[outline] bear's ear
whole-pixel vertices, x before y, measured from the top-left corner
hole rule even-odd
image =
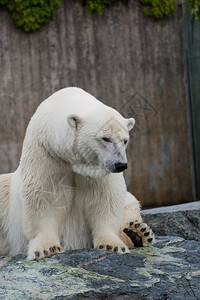
[[[75,114],[71,114],[73,115],[69,115],[67,119],[69,126],[73,129],[78,129],[80,125],[82,122],[81,118],[79,118],[81,117]]]
[[[135,124],[135,120],[133,118],[129,118],[128,120],[127,118],[127,126],[129,131],[133,128]]]

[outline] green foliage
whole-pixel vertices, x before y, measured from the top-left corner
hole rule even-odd
[[[179,0],[139,0],[141,4],[147,5],[147,8],[144,9],[144,14],[147,16],[152,16],[158,19],[161,18],[165,17],[169,17],[175,14],[176,10],[176,5],[179,4]],[[200,0],[185,0],[184,3],[184,8],[186,9],[188,5],[189,3],[191,7],[191,14],[195,15],[196,19],[200,21]]]
[[[9,1],[10,0],[0,0],[0,5],[7,5]]]
[[[40,28],[44,24],[50,21],[61,5],[62,0],[0,0],[0,5],[6,6],[12,14],[12,18],[17,26],[22,28],[26,32],[34,31]],[[145,6],[144,11],[144,15],[154,17],[158,19],[165,17],[169,17],[175,15],[176,10],[176,6],[179,4],[179,0],[139,0],[141,4]],[[96,12],[101,15],[106,7],[115,2],[120,0],[85,0],[85,13],[91,13]],[[195,15],[196,19],[200,21],[200,0],[185,0],[184,3],[185,10],[189,3],[191,6],[191,13]],[[120,1],[125,2],[125,0]]]
[[[28,32],[30,31],[34,31],[38,29],[45,23],[49,22],[52,18],[52,16],[56,13],[62,2],[62,0],[6,0],[0,0],[0,5],[5,5],[12,14],[12,17],[16,26],[21,27],[24,31]]]
[[[175,14],[176,6],[176,0],[140,0],[141,4],[147,5],[147,8],[144,9],[144,14],[147,16],[153,16],[158,19],[165,17],[169,17]]]
[[[199,22],[200,20],[200,1],[198,0],[190,0],[189,3],[190,1],[191,9],[191,13],[196,16],[196,18]]]
[[[96,12],[101,15],[103,12],[106,6],[110,4],[116,0],[86,0],[85,3],[85,12],[88,13]]]
[[[144,10],[144,14],[147,16],[151,16],[157,18],[155,19],[160,19],[164,17],[169,17],[175,15],[176,11],[176,6],[181,2],[178,0],[139,0],[140,3],[145,6]],[[105,7],[114,2],[118,1],[120,0],[86,0],[85,3],[85,11],[88,13],[97,12],[98,14],[102,14],[105,8]],[[184,0],[184,4],[186,8],[189,3],[191,6],[191,13],[195,15],[198,20],[200,21],[200,0]],[[122,2],[126,0],[121,0]]]

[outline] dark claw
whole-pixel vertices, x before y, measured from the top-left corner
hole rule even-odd
[[[145,234],[144,232],[144,236],[149,236],[150,232],[146,232]]]
[[[57,247],[55,246],[53,246],[53,250],[55,251]]]
[[[149,238],[148,241],[148,242],[152,242],[153,238]]]
[[[48,255],[48,251],[44,250],[43,249],[43,253],[46,255]]]
[[[123,247],[121,248],[122,252],[125,252],[126,251],[125,247]]]
[[[143,232],[147,229],[145,227],[140,230],[142,232]]]
[[[100,244],[99,249],[103,249],[104,247],[105,246],[101,245]]]
[[[114,249],[114,252],[118,252],[118,247],[117,245]]]
[[[49,249],[50,252],[53,252],[53,248],[51,246]]]
[[[142,239],[136,232],[134,232],[131,230],[127,228],[126,227],[123,231],[131,240],[135,247],[141,247],[143,246]]]
[[[132,226],[134,223],[135,222],[130,222],[130,226]]]
[[[59,247],[57,247],[58,251],[61,251],[61,248]]]
[[[135,228],[138,228],[140,225],[140,223],[136,223],[138,224],[135,224]]]
[[[114,248],[110,245],[106,245],[106,249],[108,250],[112,250]]]
[[[37,259],[40,255],[38,251],[36,251],[35,254],[35,255]]]

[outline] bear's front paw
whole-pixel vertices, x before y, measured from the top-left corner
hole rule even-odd
[[[131,221],[133,222],[129,222],[125,228],[124,228],[122,234],[121,232],[121,237],[124,242],[128,247],[129,248],[140,247],[147,246],[154,243],[155,241],[154,233],[153,232],[151,228],[145,223],[140,222],[136,221],[135,222]]]
[[[52,242],[40,243],[36,242],[33,240],[31,240],[29,244],[28,255],[27,259],[30,260],[37,260],[43,258],[49,257],[58,253],[60,253],[64,252],[63,248],[61,247],[59,243]]]
[[[127,246],[119,239],[109,238],[111,239],[103,239],[97,240],[99,241],[95,243],[94,248],[97,248],[102,250],[106,250],[118,253],[125,254],[123,253],[128,253],[130,252]]]
[[[98,247],[94,247],[102,250],[114,251],[112,252],[121,253],[128,253],[130,252],[127,246],[123,245],[125,246],[115,246],[115,245],[113,246],[108,244],[104,245],[106,244],[100,244]]]

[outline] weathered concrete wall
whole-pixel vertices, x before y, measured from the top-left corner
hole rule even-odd
[[[52,93],[62,87],[74,85],[84,88],[104,102],[119,110],[125,116],[135,116],[137,124],[131,135],[132,139],[128,150],[129,168],[126,173],[127,182],[130,190],[147,206],[164,205],[194,200],[193,185],[193,171],[188,110],[188,102],[186,93],[183,37],[182,24],[177,17],[164,20],[158,22],[143,16],[142,9],[137,1],[129,1],[128,7],[119,3],[106,10],[103,16],[94,15],[86,15],[79,1],[64,1],[56,17],[39,32],[26,34],[14,26],[8,12],[1,8],[0,13],[1,22],[0,39],[0,173],[14,171],[18,164],[26,126],[39,103]]]

